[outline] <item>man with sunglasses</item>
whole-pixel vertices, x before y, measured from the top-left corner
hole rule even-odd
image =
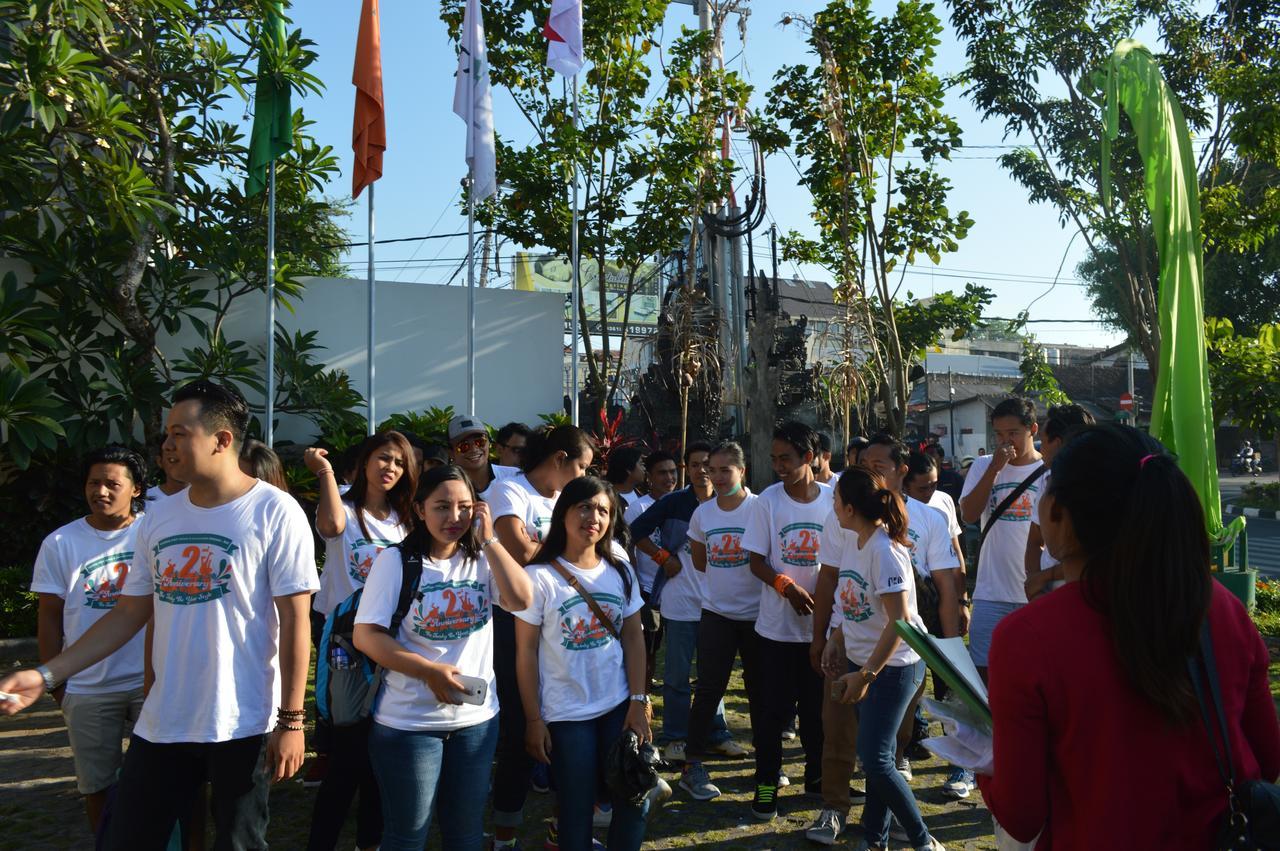
[[[495,441],[498,451],[498,464],[518,469],[521,465],[523,455],[531,429],[522,422],[509,422],[497,431]]]
[[[448,426],[448,439],[452,462],[463,469],[479,496],[483,497],[494,482],[518,474],[518,468],[492,464],[489,453],[490,445],[486,425],[475,417],[463,415],[452,418]]]

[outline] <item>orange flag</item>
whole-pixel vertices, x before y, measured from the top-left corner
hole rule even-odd
[[[383,99],[378,0],[363,0],[352,81],[356,88],[356,96],[353,125],[353,148],[355,155],[353,174],[353,197],[358,197],[363,189],[381,177],[383,152],[386,148],[386,134]]]

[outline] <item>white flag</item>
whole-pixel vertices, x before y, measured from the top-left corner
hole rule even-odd
[[[479,0],[468,0],[464,16],[456,76],[453,111],[467,123],[466,162],[472,174],[474,199],[480,201],[496,193],[496,160],[491,90],[483,24]]]
[[[583,48],[583,21],[581,0],[552,0],[549,18],[544,30],[544,35],[548,40],[547,66],[566,76],[576,76],[585,63]]]

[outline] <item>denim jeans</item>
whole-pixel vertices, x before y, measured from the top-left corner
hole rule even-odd
[[[492,789],[493,823],[496,827],[518,828],[523,822],[523,808],[529,788],[532,760],[526,752],[524,739],[526,723],[519,691],[515,667],[516,651],[514,616],[496,606],[493,610],[493,662],[500,709],[497,760]]]
[[[677,621],[663,618],[665,650],[663,680],[663,704],[661,733],[656,738],[658,744],[666,744],[676,741],[684,741],[688,739],[692,696],[691,675],[698,640],[699,622]],[[733,738],[724,719],[723,700],[719,701],[707,740],[713,745]]]
[[[268,800],[270,782],[265,763],[266,735],[258,735],[216,743],[152,743],[135,734],[125,757],[116,798],[103,846],[112,851],[130,851],[167,848],[177,820],[189,816],[200,785],[208,781],[211,793],[210,804],[215,832],[214,851],[252,851],[267,848]]]
[[[904,829],[913,848],[926,847],[930,838],[910,788],[896,767],[897,732],[912,699],[923,681],[925,668],[923,660],[907,666],[885,666],[869,687],[863,700],[858,704],[857,754],[866,775],[866,799],[861,820],[868,844],[888,847],[890,810]],[[850,672],[860,671],[860,666],[850,664]]]
[[[617,707],[597,718],[581,721],[550,722],[547,726],[552,740],[551,772],[555,781],[558,810],[558,837],[560,851],[589,851],[592,847],[592,823],[594,807],[598,800],[612,800],[613,812],[606,844],[610,851],[638,851],[644,839],[649,804],[638,807],[629,802],[613,800],[603,779],[603,766],[608,753],[621,734],[630,702],[625,701]],[[446,839],[444,847],[453,849]]]
[[[440,812],[440,830],[443,847],[455,851],[478,851],[484,847],[483,819],[492,762],[498,738],[498,722],[496,718],[483,723],[453,731],[403,731],[374,723],[369,734],[369,749],[374,771],[381,791],[384,829],[381,847],[384,851],[420,851],[425,846],[433,811]]]

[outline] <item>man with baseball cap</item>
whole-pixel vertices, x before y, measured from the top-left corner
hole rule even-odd
[[[495,481],[513,476],[519,472],[517,468],[495,465],[490,461],[488,430],[483,422],[471,415],[459,415],[450,420],[447,434],[452,462],[464,470],[479,496],[483,497]]]

